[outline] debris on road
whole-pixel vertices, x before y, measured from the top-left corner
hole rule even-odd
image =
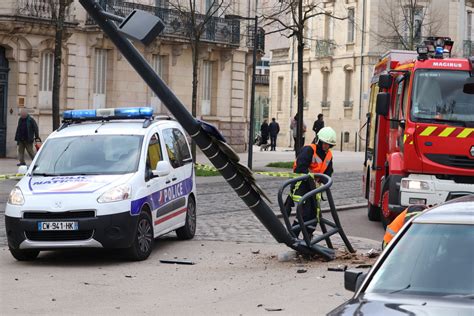
[[[364,269],[368,268],[370,268],[373,266],[370,264],[361,264],[355,267],[356,268]]]
[[[278,261],[281,262],[285,262],[290,261],[296,258],[297,256],[297,252],[295,251],[289,251],[282,253],[278,254]]]
[[[195,262],[188,260],[160,260],[161,263],[167,264],[171,264],[188,265],[194,265],[195,263]]]
[[[342,272],[346,271],[347,267],[347,265],[339,265],[335,267],[328,267],[328,271],[341,272]]]
[[[298,268],[297,273],[305,273],[308,271],[305,269],[299,269]]]
[[[254,254],[259,254],[260,252],[260,250],[255,250],[257,251],[251,251],[253,255]]]
[[[265,310],[270,312],[279,311],[283,311],[283,309],[281,308],[265,308]]]
[[[369,250],[366,254],[367,257],[369,258],[373,258],[378,257],[380,253],[376,250],[373,248]]]

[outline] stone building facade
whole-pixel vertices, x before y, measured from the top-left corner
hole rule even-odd
[[[20,108],[25,107],[38,122],[41,136],[45,138],[52,130],[52,87],[54,40],[55,32],[49,2],[57,0],[2,0],[0,7],[0,156],[16,157],[16,145],[14,138]],[[63,48],[60,110],[150,105],[159,113],[167,113],[166,109],[134,71],[125,59],[89,17],[80,4],[75,0],[66,12],[66,31]],[[219,17],[215,17],[212,24],[205,33],[199,61],[198,117],[216,125],[237,151],[246,150],[247,111],[249,82],[248,71],[251,53],[242,34],[240,19],[224,19],[223,14]],[[192,66],[191,49],[185,35],[184,24],[179,19],[176,10],[165,1],[144,0],[138,1],[116,1],[100,1],[107,4],[107,10],[125,15],[137,8],[157,14],[163,19],[166,27],[164,33],[149,46],[135,45],[186,106],[191,107],[192,77]],[[234,1],[229,13],[246,15],[249,8],[248,1]],[[197,1],[202,9],[209,1]]]
[[[306,143],[310,142],[314,137],[312,126],[320,112],[324,115],[325,124],[334,128],[338,135],[337,150],[363,150],[365,144],[363,138],[365,134],[364,124],[366,119],[370,79],[374,66],[379,60],[381,55],[389,49],[398,47],[388,47],[381,43],[380,34],[389,34],[384,16],[388,0],[321,0],[319,5],[328,13],[340,17],[347,17],[342,20],[334,19],[327,15],[316,16],[308,22],[304,55],[304,120],[307,126]],[[280,121],[281,133],[278,139],[278,146],[289,146],[292,142],[289,127],[290,121],[297,111],[297,67],[296,42],[290,39],[285,47],[279,47],[272,50],[270,66],[270,83],[269,87],[270,103],[269,115]],[[429,34],[424,27],[421,36],[450,36],[455,42],[454,56],[472,56],[472,21],[473,1],[457,0],[430,0],[439,28],[435,34]],[[429,15],[424,22],[428,24],[433,17]],[[420,1],[420,5],[427,5],[428,1]],[[281,36],[280,41],[286,39]]]

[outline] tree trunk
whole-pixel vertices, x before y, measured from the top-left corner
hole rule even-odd
[[[303,11],[303,2],[304,1],[300,0],[298,4],[298,15],[297,52],[298,57],[297,68],[297,128],[296,151],[297,155],[300,151],[301,147],[304,146],[303,139],[303,128],[304,124],[303,111],[304,96],[303,85],[303,59],[304,41],[303,34],[304,30]]]
[[[193,66],[192,75],[192,116],[196,118],[197,116],[197,100],[198,78],[198,68],[199,46],[199,39],[195,38],[192,42],[192,62]],[[192,155],[194,162],[196,162],[196,144],[192,139],[191,149]]]
[[[66,5],[65,0],[60,0],[59,3],[58,13],[55,25],[56,31],[55,39],[54,60],[53,80],[52,95],[52,114],[53,130],[59,129],[60,119],[59,115],[60,103],[60,96],[61,74],[62,47],[65,13]]]

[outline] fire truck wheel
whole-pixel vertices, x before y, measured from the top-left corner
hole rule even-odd
[[[390,215],[391,213],[389,209],[389,191],[388,187],[386,188],[384,188],[382,195],[382,200],[381,217],[381,221],[384,228],[385,229],[390,223]]]
[[[380,221],[381,219],[381,211],[380,207],[368,203],[368,219],[371,221]]]

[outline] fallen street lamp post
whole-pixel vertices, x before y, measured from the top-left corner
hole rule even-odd
[[[278,203],[284,217],[284,225],[263,198],[269,199],[256,183],[251,171],[239,163],[235,153],[215,127],[207,123],[197,120],[188,111],[184,105],[151,67],[129,39],[140,42],[147,46],[162,30],[163,23],[158,17],[136,9],[117,26],[115,22],[122,20],[114,15],[107,14],[95,0],[78,0],[81,4],[109,38],[130,64],[159,98],[200,148],[237,194],[276,240],[301,253],[310,254],[317,254],[328,260],[335,259],[335,253],[330,240],[330,236],[338,233],[350,252],[355,252],[346,236],[340,223],[330,190],[333,181],[325,174],[314,174],[322,180],[323,185],[303,196],[297,211],[299,226],[305,238],[301,240],[294,232],[283,204],[283,190],[294,181],[304,181],[311,176],[307,175],[286,182],[280,189],[278,197]],[[320,223],[323,234],[313,239],[306,229],[314,222],[305,222],[302,218],[302,206],[306,200],[323,191],[326,191],[334,222],[328,221],[322,218]],[[327,247],[316,244],[326,239]],[[330,225],[332,229],[326,230],[326,225]]]

